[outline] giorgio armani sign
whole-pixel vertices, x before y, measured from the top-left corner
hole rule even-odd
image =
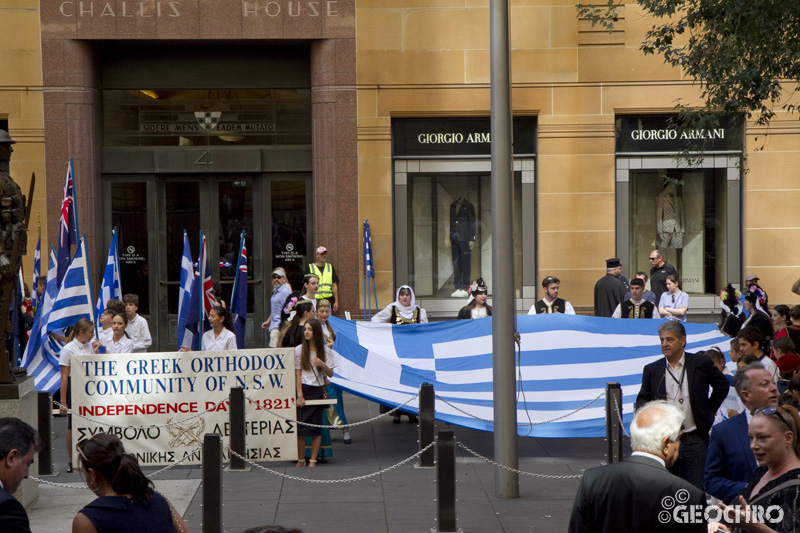
[[[641,116],[617,116],[615,127],[616,141],[616,152],[623,153],[664,152],[673,153],[685,150],[698,151],[742,151],[742,132],[741,123],[731,121],[714,128],[683,128],[678,124],[676,115],[645,115]]]

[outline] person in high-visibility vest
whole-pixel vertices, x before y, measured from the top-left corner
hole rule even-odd
[[[338,311],[339,304],[338,289],[338,276],[333,265],[327,262],[327,249],[323,246],[319,246],[315,252],[315,262],[308,265],[307,273],[317,276],[319,280],[319,288],[315,299],[320,300],[326,299],[330,301],[332,309],[334,313]]]

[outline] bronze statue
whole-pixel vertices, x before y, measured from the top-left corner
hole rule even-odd
[[[30,204],[26,205],[26,199],[17,183],[10,177],[10,160],[14,142],[6,130],[0,130],[0,383],[13,383],[11,363],[8,356],[5,341],[9,320],[8,312],[16,286],[15,282],[20,263],[20,257],[26,253],[27,233],[27,226],[30,215]],[[13,368],[13,374],[24,375],[24,369]],[[31,184],[31,198],[35,179],[34,175]]]

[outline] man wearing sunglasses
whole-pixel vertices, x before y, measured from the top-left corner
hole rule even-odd
[[[678,273],[674,266],[664,261],[662,252],[659,250],[653,250],[649,255],[651,270],[650,274],[651,278],[650,285],[655,297],[655,303],[659,302],[662,293],[667,291],[666,282],[667,277],[673,273],[678,278]]]
[[[745,408],[743,412],[714,426],[711,435],[703,479],[705,491],[726,503],[739,503],[735,500],[752,477],[758,465],[750,448],[748,429],[753,414],[756,410],[776,406],[778,401],[778,391],[770,373],[762,364],[756,362],[738,370],[734,376],[734,387]]]
[[[287,282],[285,270],[281,267],[277,267],[272,274],[272,280],[273,292],[270,303],[271,307],[271,314],[262,325],[262,329],[268,329],[269,333],[269,347],[277,347],[277,342],[279,337],[281,320],[281,311],[287,298],[291,293],[291,287]]]

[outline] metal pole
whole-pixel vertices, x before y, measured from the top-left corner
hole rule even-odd
[[[222,533],[222,448],[220,435],[206,433],[204,437],[202,453],[202,522],[201,526],[204,533]]]
[[[620,421],[621,413],[617,415],[615,406],[619,406],[621,411],[622,399],[622,395],[620,383],[607,383],[606,398],[607,464],[609,464],[622,461],[622,425]]]
[[[419,445],[420,450],[426,447],[434,440],[435,425],[435,401],[433,385],[426,382],[421,385],[419,396],[419,423],[418,427]],[[434,459],[435,451],[432,447],[427,450],[419,457],[418,468],[430,468],[434,467]]]
[[[229,399],[230,405],[229,418],[230,432],[229,441],[230,449],[235,452],[244,457],[246,455],[245,416],[245,402],[244,389],[241,387],[234,387],[230,389],[230,395]],[[247,471],[250,469],[246,467],[244,460],[231,453],[229,471]]]
[[[495,460],[501,464],[516,469],[518,465],[514,336],[516,332],[513,237],[513,196],[512,137],[509,46],[509,0],[491,0],[491,77],[492,225],[493,343],[493,367],[494,435]],[[495,467],[495,497],[508,499],[519,497],[519,479],[517,473]]]
[[[437,455],[436,467],[437,503],[437,532],[457,532],[456,505],[456,487],[455,450],[454,431],[439,431],[436,445]]]
[[[38,454],[38,467],[40,476],[47,476],[54,475],[53,467],[52,408],[52,398],[48,392],[39,392],[37,395],[38,417],[38,431],[40,439],[40,448]]]

